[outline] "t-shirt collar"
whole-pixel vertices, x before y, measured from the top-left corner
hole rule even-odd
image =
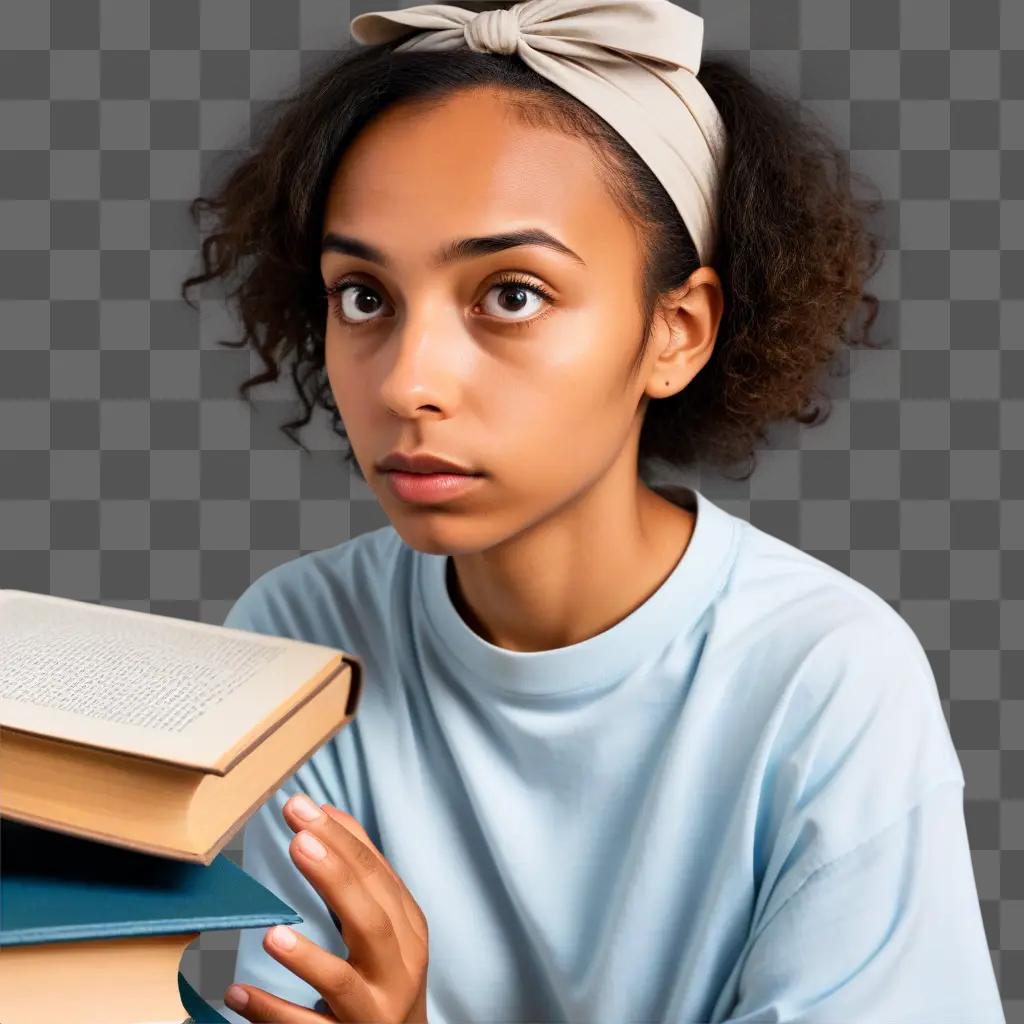
[[[509,695],[551,696],[600,687],[620,678],[661,652],[673,638],[691,629],[724,585],[735,554],[741,520],[712,502],[697,489],[683,485],[651,485],[653,489],[697,514],[694,529],[685,553],[659,588],[627,616],[603,632],[574,644],[545,651],[525,652],[507,650],[483,639],[466,623],[452,601],[446,582],[448,555],[415,552],[415,574],[429,625],[444,649],[469,673],[468,685],[475,688],[488,687]]]

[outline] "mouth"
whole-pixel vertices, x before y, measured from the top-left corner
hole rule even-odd
[[[466,493],[477,486],[479,481],[483,479],[483,474],[469,474],[446,472],[418,473],[390,470],[384,473],[387,484],[392,493],[402,501],[418,504],[435,504],[450,501]]]

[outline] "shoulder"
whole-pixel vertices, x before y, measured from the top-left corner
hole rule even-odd
[[[716,627],[723,634],[718,640],[765,670],[761,674],[789,684],[800,674],[807,688],[825,690],[843,674],[853,674],[861,679],[860,686],[904,685],[911,678],[934,688],[935,682],[926,652],[914,629],[885,598],[849,575],[801,549],[744,521],[741,526],[737,552],[716,609]]]
[[[853,622],[887,626],[900,632],[909,628],[895,609],[880,595],[864,584],[819,558],[744,520],[729,588],[734,596],[741,596],[750,609],[769,613],[769,618],[797,626],[805,622],[812,634]]]
[[[803,777],[824,776],[844,759],[871,773],[887,762],[923,787],[938,779],[962,776],[928,655],[913,627],[885,599],[865,585],[810,554],[747,523],[716,621],[725,632],[715,640],[724,656],[731,650],[740,663],[734,678],[752,705],[759,708],[758,722],[767,771],[800,761]]]
[[[331,547],[307,553],[273,567],[256,578],[237,598],[224,621],[225,626],[342,645],[336,630],[343,624],[366,619],[386,603],[405,546],[393,526],[387,525],[345,540]]]
[[[835,856],[903,816],[936,786],[949,782],[963,783],[963,773],[944,714],[937,684],[926,651],[911,625],[882,596],[821,560],[748,524],[723,599],[721,620],[727,633],[717,641],[722,652],[739,652],[732,697],[751,716],[750,755],[762,784],[759,799],[759,845],[788,851],[813,838],[817,863]]]
[[[355,750],[360,736],[371,735],[394,714],[395,676],[388,661],[394,648],[393,633],[398,618],[391,612],[396,601],[409,600],[402,577],[411,552],[391,525],[357,535],[331,547],[307,553],[276,566],[256,578],[237,599],[223,622],[226,627],[302,640],[349,652],[363,659],[365,687],[356,719],[312,758],[310,771],[324,770],[333,777],[340,772],[335,759],[347,760],[344,773],[352,777],[362,753]]]

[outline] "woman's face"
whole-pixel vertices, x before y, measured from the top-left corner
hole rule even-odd
[[[362,472],[394,526],[409,545],[428,552],[464,553],[488,548],[550,517],[587,492],[623,459],[635,460],[646,374],[627,381],[643,323],[638,303],[639,251],[633,229],[606,190],[587,144],[520,124],[496,91],[475,88],[436,107],[394,108],[366,128],[342,157],[332,182],[325,213],[322,275],[325,286],[347,285],[330,295],[326,334],[326,367],[335,400]],[[395,449],[446,456],[483,475],[464,493],[441,503],[419,504],[395,495],[376,463]],[[532,243],[492,252],[478,247],[440,263],[436,254],[457,240],[529,230],[544,231],[577,256]],[[385,266],[340,244],[339,237],[356,240],[383,256]]]

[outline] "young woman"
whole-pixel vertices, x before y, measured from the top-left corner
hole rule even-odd
[[[213,197],[194,204],[217,215],[195,283],[231,278],[246,337],[266,365],[241,391],[289,370],[307,414],[322,405],[390,524],[275,567],[243,592],[224,624],[341,647],[363,657],[368,681],[356,720],[318,749],[254,815],[245,828],[243,866],[303,916],[296,928],[242,931],[233,1021],[630,1022],[1003,1021],[973,875],[962,804],[964,780],[925,653],[912,630],[883,599],[839,571],[731,515],[693,487],[652,484],[651,466],[728,468],[750,457],[772,423],[814,421],[807,410],[827,366],[860,338],[846,330],[854,312],[877,304],[863,289],[881,250],[837,148],[782,97],[723,60],[700,61],[702,20],[665,0],[531,0],[520,4],[427,5],[355,18],[357,45],[277,110],[255,149]]]

